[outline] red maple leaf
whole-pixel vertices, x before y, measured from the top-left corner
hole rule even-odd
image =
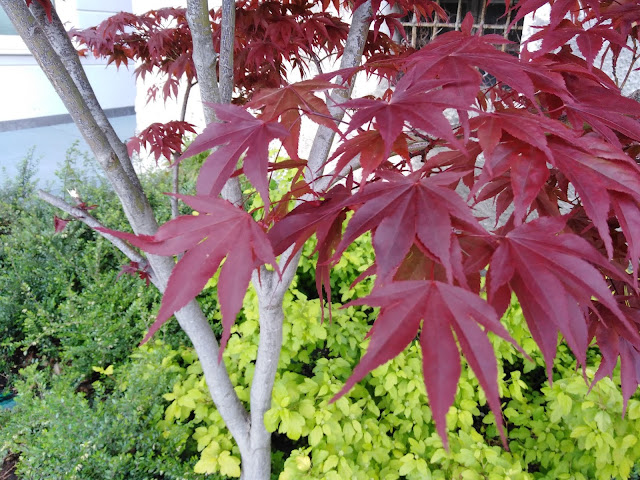
[[[122,265],[120,271],[116,277],[116,280],[120,278],[123,274],[127,274],[133,276],[137,276],[146,282],[146,286],[149,286],[150,282],[150,275],[148,271],[148,264],[141,266],[139,262],[134,261],[130,261],[128,264]]]
[[[576,44],[585,58],[588,65],[592,66],[595,59],[602,48],[605,40],[621,48],[626,47],[626,39],[614,30],[607,26],[596,26],[586,29],[568,19],[562,19],[558,25],[546,28],[532,35],[526,43],[542,40],[541,48],[528,55],[533,56],[542,55],[568,44],[571,39],[577,36]]]
[[[341,87],[329,82],[316,79],[293,83],[277,89],[266,89],[258,91],[247,105],[248,108],[263,109],[260,118],[266,121],[275,120],[279,117],[281,125],[289,131],[290,135],[284,140],[283,145],[292,159],[298,159],[298,145],[300,133],[301,114],[305,114],[316,122],[340,133],[324,101],[313,93],[316,92]]]
[[[495,35],[471,36],[459,31],[452,31],[439,36],[420,50],[408,58],[407,65],[417,69],[428,75],[443,74],[453,77],[459,76],[459,82],[476,80],[472,73],[479,67],[534,102],[536,90],[530,75],[534,74],[546,78],[552,84],[554,79],[549,77],[547,73],[512,56],[495,48],[495,44],[502,44],[511,43],[502,37]],[[451,107],[458,105],[454,102]]]
[[[396,140],[401,134],[405,123],[414,128],[447,140],[461,150],[465,148],[455,135],[450,122],[444,115],[444,109],[456,107],[463,118],[469,107],[475,100],[481,81],[480,73],[472,69],[462,74],[452,66],[448,71],[439,71],[437,75],[424,76],[421,69],[415,68],[404,75],[397,85],[389,102],[373,99],[361,98],[345,102],[341,106],[355,110],[346,133],[353,131],[374,120],[386,147],[383,156],[387,157],[391,151]]]
[[[576,130],[581,131],[585,122],[607,139],[612,145],[621,146],[616,131],[634,140],[640,140],[640,124],[638,120],[638,101],[622,96],[620,92],[610,88],[606,88],[600,85],[588,85],[582,77],[572,77],[567,83],[572,96],[564,102],[569,120]]]
[[[69,219],[64,219],[60,218],[56,215],[54,215],[54,231],[55,233],[59,233],[63,231],[71,220]]]
[[[290,133],[278,122],[267,122],[255,118],[243,108],[232,105],[213,105],[216,115],[223,123],[211,123],[205,129],[191,144],[183,154],[181,159],[218,147],[207,159],[201,167],[197,183],[197,190],[199,195],[217,196],[236,168],[238,162],[244,153],[243,162],[245,175],[262,196],[265,206],[270,205],[268,183],[269,145],[272,140],[285,137]]]
[[[587,135],[570,143],[557,139],[551,139],[551,148],[553,152],[553,163],[571,182],[579,196],[585,211],[602,237],[609,257],[613,257],[613,247],[607,222],[611,208],[613,208],[632,251],[636,252],[640,251],[639,241],[640,227],[640,214],[638,207],[640,200],[640,166],[621,150],[594,135]],[[634,265],[634,271],[637,271],[638,256],[630,259]]]
[[[595,311],[593,296],[626,326],[631,337],[640,340],[638,333],[621,312],[598,267],[615,278],[626,279],[626,274],[614,266],[583,238],[571,233],[560,233],[565,229],[566,217],[544,217],[516,227],[504,236],[491,258],[487,279],[488,300],[500,315],[505,311],[511,299],[511,290],[517,295],[533,338],[540,347],[547,364],[549,379],[557,346],[558,332],[562,333],[577,359],[579,364],[584,365],[589,341],[587,321],[589,310]]]
[[[323,286],[329,302],[331,302],[331,291],[329,274],[330,268],[330,259],[334,252],[337,245],[342,237],[342,226],[346,216],[345,202],[350,196],[350,186],[337,185],[326,193],[324,201],[316,201],[304,203],[297,207],[273,226],[267,234],[272,244],[275,254],[279,255],[293,245],[290,259],[299,251],[307,240],[315,233],[317,237],[317,245],[315,251],[319,253],[316,270],[316,285],[319,297],[323,298]],[[321,313],[324,317],[324,308]]]
[[[592,10],[599,14],[600,4],[599,0],[556,0],[551,3],[550,21],[549,28],[553,28],[569,15],[575,19],[581,14],[586,11]],[[528,14],[534,12],[541,7],[550,3],[548,0],[521,0],[517,2],[512,2],[513,9],[517,9],[517,13],[510,24],[510,28],[523,18]]]
[[[167,256],[185,252],[171,273],[156,320],[143,340],[147,341],[173,314],[194,298],[217,271],[222,261],[226,259],[219,276],[218,289],[223,328],[221,343],[223,349],[229,337],[231,328],[241,307],[253,270],[262,264],[269,263],[278,269],[273,251],[265,233],[249,214],[221,199],[211,197],[175,195],[200,213],[196,216],[192,215],[181,216],[162,225],[155,235],[137,235],[105,229],[100,230],[125,240],[151,254]]]
[[[491,332],[515,344],[501,323],[493,308],[475,294],[459,287],[436,281],[403,281],[376,288],[371,295],[349,303],[345,307],[352,305],[366,305],[383,307],[368,335],[370,342],[366,353],[355,368],[352,374],[334,400],[347,392],[370,371],[392,359],[404,350],[415,338],[423,321],[420,341],[423,357],[423,374],[429,400],[436,426],[446,448],[448,444],[446,432],[446,414],[453,403],[461,370],[459,347],[476,375],[486,395],[489,405],[495,416],[503,441],[506,446],[497,381],[497,364],[491,343],[487,337],[487,332]]]
[[[149,148],[149,152],[153,154],[157,163],[161,155],[170,161],[173,154],[182,152],[184,137],[187,132],[196,133],[193,125],[187,122],[177,121],[172,121],[167,123],[153,123],[143,130],[137,135],[131,138],[127,143],[129,155],[132,155],[134,151],[139,153],[142,148]]]
[[[509,201],[505,208],[513,201],[514,207],[514,219],[516,226],[523,222],[528,212],[529,207],[536,198],[549,177],[550,173],[547,167],[547,158],[543,152],[520,141],[516,140],[501,143],[488,154],[483,169],[470,194],[474,195],[491,181],[491,185],[487,191],[483,189],[476,201],[481,201],[494,197],[500,192],[507,190]],[[496,213],[497,219],[505,209],[500,207]]]
[[[342,172],[349,162],[360,155],[360,165],[362,168],[362,178],[366,179],[381,165],[388,160],[388,155],[385,155],[386,146],[383,138],[379,130],[375,129],[359,133],[343,142],[336,150],[327,163],[332,161],[338,159],[334,171],[334,178]],[[410,156],[408,148],[408,136],[404,134],[400,133],[391,145],[391,151],[396,154],[401,156],[406,162],[410,161]]]
[[[408,176],[392,173],[384,174],[389,181],[368,184],[346,201],[343,206],[361,205],[350,220],[341,242],[336,248],[333,260],[337,259],[352,242],[367,231],[373,231],[373,245],[376,255],[377,273],[380,279],[387,279],[401,263],[414,243],[418,243],[445,267],[449,283],[454,278],[466,286],[466,279],[462,269],[462,254],[454,229],[481,237],[488,235],[473,215],[470,208],[450,186],[457,184],[462,174],[458,172],[442,172],[427,178],[421,178],[421,171]]]

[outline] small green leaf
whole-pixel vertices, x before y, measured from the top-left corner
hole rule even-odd
[[[270,432],[274,432],[278,427],[280,420],[279,409],[273,408],[265,412],[264,419],[264,423],[266,430]]]
[[[323,470],[322,468],[323,473],[327,473],[329,471],[333,469],[338,465],[339,459],[336,455],[330,455],[325,461],[323,465]]]
[[[220,474],[231,477],[240,477],[241,473],[240,464],[240,460],[237,458],[232,456],[230,451],[224,451],[220,453],[218,458],[218,462],[220,466]]]
[[[323,435],[322,429],[319,425],[313,428],[313,429],[310,433],[308,439],[310,447],[311,446],[315,446],[320,443],[321,439],[322,441]]]
[[[296,465],[299,471],[306,472],[310,470],[311,466],[311,459],[307,456],[299,456],[295,458]]]

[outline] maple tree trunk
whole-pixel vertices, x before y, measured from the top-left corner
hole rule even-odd
[[[271,471],[271,433],[267,431],[264,425],[264,415],[271,407],[271,399],[282,343],[282,333],[284,317],[283,306],[283,290],[281,295],[266,297],[273,289],[273,285],[268,284],[260,291],[259,304],[259,314],[260,336],[255,370],[250,393],[250,403],[251,407],[250,416],[251,422],[248,451],[242,452],[242,480],[269,480]]]
[[[192,38],[193,48],[192,56],[197,74],[199,88],[205,120],[207,124],[217,120],[211,104],[221,103],[222,99],[218,79],[216,75],[217,60],[218,56],[213,47],[211,26],[209,20],[209,12],[207,0],[187,0],[187,9],[186,14]],[[225,186],[222,193],[223,197],[238,207],[243,201],[239,180],[235,178],[228,182]],[[230,20],[228,11],[223,10],[222,25],[223,31],[228,31],[228,25],[231,21],[235,22],[235,17]],[[225,68],[228,68],[227,62]]]

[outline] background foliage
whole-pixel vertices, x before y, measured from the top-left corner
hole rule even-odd
[[[374,254],[366,235],[348,249],[330,276],[335,300],[331,322],[320,323],[321,311],[315,283],[313,244],[306,245],[299,272],[285,300],[284,346],[273,395],[273,406],[264,420],[274,435],[274,479],[450,479],[628,479],[640,457],[640,400],[634,396],[623,419],[619,374],[598,383],[590,392],[567,347],[562,344],[554,366],[552,387],[547,382],[541,354],[529,334],[518,305],[513,303],[503,321],[534,361],[523,360],[511,344],[492,337],[499,361],[500,392],[511,451],[502,449],[492,416],[474,375],[465,364],[455,403],[447,417],[451,454],[446,453],[434,427],[422,380],[420,350],[415,344],[391,362],[375,370],[347,396],[329,404],[367,348],[365,336],[378,311],[361,305],[340,309],[340,304],[369,293],[371,279],[350,288],[352,282],[372,261]],[[73,221],[62,234],[53,235],[52,211],[31,199],[28,176],[5,184],[0,283],[0,326],[3,340],[0,361],[10,369],[23,365],[20,376],[12,376],[19,406],[0,415],[0,458],[10,451],[20,455],[17,473],[24,479],[100,479],[107,478],[144,479],[238,477],[239,453],[211,402],[196,356],[170,322],[159,335],[165,339],[141,348],[134,348],[154,316],[159,296],[140,279],[124,276],[115,281],[122,259],[89,230]],[[247,402],[258,340],[258,316],[256,295],[251,289],[224,356],[239,397]],[[96,215],[115,225],[125,222],[110,193],[99,178],[81,179],[90,185],[81,193],[90,204],[97,204]],[[77,167],[82,158],[74,149],[60,173],[69,188],[78,184],[86,169]],[[219,334],[220,326],[213,278],[201,298]],[[144,178],[154,192],[166,188],[166,174],[159,172]],[[591,379],[600,354],[591,348],[586,375]],[[163,214],[168,216],[168,201],[159,195],[154,198]],[[254,195],[251,209],[260,208],[260,198]],[[186,164],[183,172],[187,180],[192,173]],[[278,183],[272,182],[275,197]]]

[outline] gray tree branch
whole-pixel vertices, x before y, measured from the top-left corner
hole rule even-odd
[[[40,199],[65,212],[93,229],[102,228],[105,226],[92,216],[85,210],[79,208],[68,203],[62,198],[53,195],[40,189],[37,193]],[[96,230],[96,232],[110,242],[115,247],[123,253],[129,260],[137,262],[141,265],[145,265],[148,263],[146,258],[144,257],[123,240],[106,233]],[[149,273],[152,281],[155,286],[155,275],[151,269]]]
[[[49,42],[58,55],[74,82],[96,122],[104,132],[111,146],[116,153],[121,164],[135,186],[142,191],[138,176],[135,172],[125,144],[120,140],[100,105],[80,61],[78,53],[74,47],[56,11],[52,8],[52,22],[48,20],[45,10],[38,2],[31,2],[30,10],[42,28]]]
[[[206,124],[212,123],[217,120],[213,108],[209,105],[221,102],[218,80],[216,72],[217,68],[217,56],[213,48],[212,33],[209,17],[209,12],[207,0],[187,0],[187,19],[191,32],[193,47],[192,55],[196,70]]]
[[[207,124],[217,121],[214,110],[210,104],[221,103],[221,99],[216,69],[218,57],[213,47],[212,35],[207,0],[187,0],[187,19],[190,28],[193,44],[193,58],[198,80],[205,119]],[[236,206],[243,206],[243,197],[238,178],[233,178],[226,183],[222,191],[222,196]]]
[[[221,37],[220,50],[220,94],[222,103],[231,103],[234,86],[234,54],[235,32],[235,21],[236,5],[234,0],[222,0],[222,7]]]
[[[340,69],[355,67],[360,64],[371,21],[372,13],[371,1],[369,0],[361,5],[353,14],[351,25],[340,65]],[[312,145],[308,161],[307,181],[310,185],[322,175],[322,168],[326,162],[336,133],[326,126],[319,125],[317,132]],[[346,89],[334,89],[328,97],[328,110],[338,123],[344,116],[344,109],[339,106],[351,97],[354,81]],[[336,77],[338,85],[344,80],[340,77]]]
[[[179,194],[179,178],[180,166],[178,160],[180,156],[177,152],[172,155],[172,192],[175,194]],[[185,121],[188,103],[191,91],[194,85],[195,84],[190,82],[187,86],[184,95],[179,119],[182,123]],[[179,215],[179,201],[177,197],[171,195],[170,199],[172,218],[177,218]]]

